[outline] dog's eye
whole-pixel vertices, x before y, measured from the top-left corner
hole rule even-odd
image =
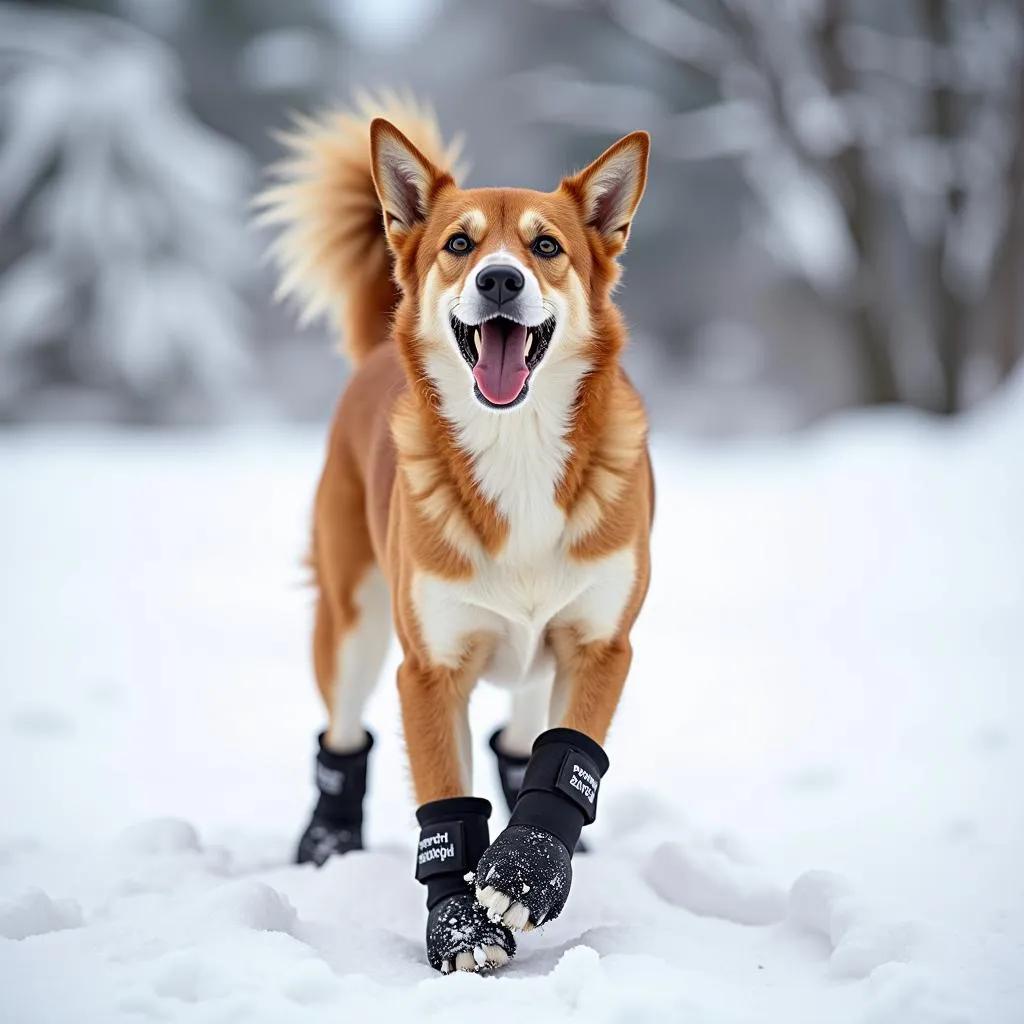
[[[538,255],[547,258],[551,258],[557,255],[562,251],[559,243],[549,236],[540,236],[534,242],[531,249]]]
[[[456,233],[448,239],[445,247],[448,251],[457,255],[464,255],[471,251],[473,244],[472,240],[464,233]]]

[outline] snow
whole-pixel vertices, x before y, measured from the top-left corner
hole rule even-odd
[[[48,1022],[434,1020],[692,1021],[797,1024],[1009,1024],[1024,1018],[1024,804],[1018,794],[1024,771],[1024,543],[1024,383],[954,427],[899,413],[852,416],[793,440],[719,449],[657,445],[658,515],[652,592],[635,634],[635,667],[607,747],[611,760],[589,855],[578,857],[566,914],[520,939],[518,958],[495,976],[436,976],[423,959],[424,895],[412,876],[415,827],[393,685],[381,685],[369,709],[376,744],[365,852],[333,860],[321,871],[288,863],[310,805],[314,736],[323,723],[307,661],[308,599],[300,558],[324,436],[306,432],[134,435],[82,431],[5,435],[0,452],[0,990],[5,1024]],[[503,713],[501,694],[483,689],[474,703],[477,792],[499,799],[485,737]]]
[[[649,856],[644,874],[652,889],[666,901],[704,916],[716,917],[739,924],[764,925],[776,923],[785,916],[785,893],[756,869],[737,861],[718,845],[697,838],[688,842],[667,841],[660,844]]]
[[[877,968],[887,964],[907,962],[916,932],[915,925],[906,922],[890,923],[874,921],[843,876],[824,871],[810,871],[798,878],[789,892],[789,910],[791,919],[796,923],[827,938],[831,949],[830,968],[837,976],[859,978],[867,977]]]
[[[40,889],[28,889],[17,899],[0,905],[0,935],[6,939],[19,940],[68,928],[78,927],[84,924],[80,907],[72,900],[54,901]]]

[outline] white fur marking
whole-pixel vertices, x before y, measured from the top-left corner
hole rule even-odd
[[[495,314],[492,302],[481,297],[476,282],[478,274],[488,267],[498,265],[511,266],[519,270],[524,279],[524,286],[514,305],[515,312],[506,314],[504,308],[502,313],[530,326],[538,325],[548,318],[548,312],[545,308],[539,283],[532,270],[506,249],[502,248],[480,259],[467,276],[459,298],[456,314],[464,323],[477,324]]]
[[[375,565],[357,590],[353,600],[360,612],[356,627],[342,639],[338,656],[338,673],[332,689],[330,721],[327,739],[328,746],[335,752],[344,753],[362,749],[366,741],[363,719],[365,705],[377,682],[386,656],[391,633],[390,600],[386,578]]]
[[[550,677],[539,680],[536,684],[514,689],[511,695],[511,708],[508,721],[502,731],[501,744],[503,751],[516,756],[528,756],[531,752],[533,743],[537,736],[548,727],[551,690],[553,681]]]
[[[479,239],[486,233],[487,227],[487,220],[482,210],[474,208],[468,211],[463,215],[462,220],[471,235]]]
[[[565,607],[556,620],[559,624],[574,625],[580,627],[580,639],[584,644],[611,639],[618,630],[622,616],[632,594],[637,574],[636,552],[631,548],[625,548],[598,562],[591,563],[593,574],[589,586],[577,599]]]
[[[564,621],[570,609],[592,638],[611,636],[632,590],[635,559],[631,551],[596,562],[582,562],[569,557],[565,514],[556,502],[556,488],[570,454],[567,438],[576,394],[588,364],[567,345],[559,352],[559,326],[548,355],[531,378],[529,399],[516,409],[497,413],[482,406],[473,395],[471,375],[454,346],[432,349],[426,358],[428,372],[439,385],[445,416],[455,427],[460,446],[473,457],[474,474],[482,495],[493,503],[509,525],[507,540],[497,556],[475,555],[473,578],[456,582],[422,575],[413,580],[413,596],[425,641],[433,659],[454,668],[462,656],[465,637],[472,632],[493,633],[499,641],[482,675],[495,683],[511,685],[538,680],[553,670],[552,658],[542,639],[552,621]],[[608,593],[599,593],[605,583],[611,585]]]
[[[530,377],[528,397],[520,405],[504,411],[487,408],[475,398],[472,374],[456,345],[446,313],[459,293],[453,288],[437,292],[437,278],[432,270],[425,288],[421,328],[426,372],[439,388],[442,415],[452,424],[458,444],[471,457],[475,480],[483,497],[492,502],[510,528],[502,549],[492,557],[481,550],[469,553],[474,571],[470,579],[451,581],[421,573],[412,580],[412,597],[425,645],[433,661],[451,668],[460,665],[468,635],[488,633],[497,641],[481,674],[493,683],[515,686],[552,677],[553,655],[544,642],[547,630],[555,622],[579,626],[588,640],[612,637],[635,584],[636,563],[632,551],[619,552],[601,560],[586,562],[571,558],[566,516],[556,501],[556,491],[571,453],[568,441],[577,395],[590,365],[584,353],[590,333],[588,306],[579,279],[571,275],[566,292],[552,291],[544,298],[557,323],[546,356]],[[504,261],[519,265],[527,282],[524,293],[541,290],[533,273],[507,252],[499,251],[480,260],[480,267]],[[460,309],[460,319],[473,319]]]
[[[526,734],[544,720],[542,696],[550,693],[549,684],[554,667],[553,654],[543,641],[550,625],[576,625],[583,643],[609,639],[615,635],[636,581],[636,555],[630,547],[593,562],[576,562],[555,544],[539,559],[477,558],[473,578],[453,581],[422,573],[414,577],[412,594],[425,643],[434,661],[453,668],[460,664],[467,636],[477,633],[493,634],[497,642],[481,674],[496,685],[537,688],[521,708],[516,745],[523,745]]]

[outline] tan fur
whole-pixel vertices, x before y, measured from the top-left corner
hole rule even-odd
[[[425,580],[462,594],[486,567],[528,586],[531,568],[562,559],[568,572],[585,573],[614,556],[633,568],[613,630],[604,629],[586,604],[571,603],[553,618],[543,640],[556,665],[556,720],[604,742],[632,660],[629,634],[647,592],[653,492],[644,407],[618,362],[627,336],[611,296],[633,212],[643,191],[648,139],[639,132],[622,140],[588,168],[549,194],[515,189],[459,190],[449,148],[431,118],[410,107],[369,123],[346,113],[303,124],[286,140],[293,157],[279,170],[286,183],[272,188],[261,199],[269,221],[286,225],[275,251],[284,272],[282,290],[303,296],[309,313],[329,312],[341,323],[356,369],[338,405],[315,506],[311,555],[318,591],[314,654],[317,679],[330,713],[338,649],[361,621],[353,596],[372,565],[380,565],[390,585],[394,626],[404,655],[397,679],[416,798],[420,803],[465,793],[469,695],[503,639],[492,629],[467,626],[454,660],[446,664],[429,645],[417,589]],[[480,456],[467,448],[467,425],[451,420],[448,386],[432,373],[436,357],[452,358],[453,341],[446,333],[439,298],[463,286],[478,261],[503,248],[533,272],[544,295],[563,304],[566,318],[550,370],[542,363],[536,373],[556,373],[554,359],[575,360],[586,369],[564,411],[566,459],[545,500],[565,523],[551,550],[529,555],[535,562],[505,565],[518,526],[482,488]],[[541,232],[553,236],[565,251],[546,261],[532,252],[532,240]],[[444,249],[454,231],[466,232],[476,246],[473,258],[462,258]],[[391,263],[397,290],[385,275]],[[622,179],[630,188],[607,189]],[[493,415],[534,415],[514,410]]]
[[[399,298],[391,273],[391,264],[370,167],[370,143],[366,123],[376,113],[407,126],[411,139],[433,162],[457,179],[462,174],[458,162],[460,143],[444,143],[432,111],[410,98],[386,92],[379,101],[366,94],[357,101],[360,113],[334,110],[317,118],[297,117],[294,129],[277,135],[289,155],[269,170],[277,182],[256,196],[257,225],[285,226],[269,251],[283,272],[276,297],[296,296],[302,304],[302,323],[327,312],[341,332],[347,353],[357,364],[387,334],[389,317]]]

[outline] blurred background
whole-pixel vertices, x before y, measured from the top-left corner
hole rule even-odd
[[[275,305],[264,237],[248,226],[250,197],[278,152],[271,130],[287,126],[289,114],[347,101],[356,88],[408,87],[435,103],[445,133],[466,132],[471,184],[517,184],[548,189],[624,132],[643,127],[654,136],[650,184],[632,236],[621,300],[634,331],[629,361],[661,434],[712,436],[785,433],[847,407],[902,404],[948,417],[984,401],[1010,373],[1024,348],[1024,13],[1018,0],[416,0],[91,0],[70,4],[0,3],[0,423],[79,422],[161,425],[248,421],[324,421],[346,372],[322,326],[299,333],[291,309]]]

